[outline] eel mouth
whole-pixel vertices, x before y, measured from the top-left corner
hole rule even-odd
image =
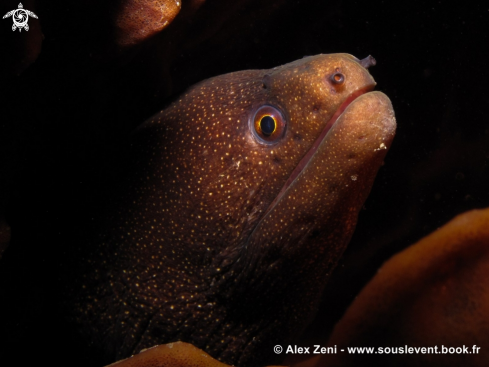
[[[359,97],[373,90],[376,85],[368,85],[357,90],[348,96],[344,102],[340,106],[329,120],[321,133],[314,142],[312,146],[309,150],[303,157],[291,174],[277,196],[265,212],[263,218],[267,216],[269,212],[273,209],[283,196],[287,190],[308,164],[327,135],[338,119],[343,113],[349,105]]]

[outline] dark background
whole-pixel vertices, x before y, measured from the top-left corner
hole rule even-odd
[[[95,210],[111,174],[111,157],[133,129],[168,103],[172,97],[194,83],[209,77],[243,69],[271,68],[313,54],[347,52],[361,59],[372,54],[379,63],[370,70],[380,89],[391,98],[398,122],[397,135],[377,178],[371,194],[360,214],[357,230],[326,291],[318,320],[307,332],[307,337],[325,337],[357,293],[385,260],[464,211],[489,206],[489,127],[488,106],[489,6],[481,2],[414,1],[407,2],[377,1],[238,1],[232,6],[223,1],[208,0],[197,13],[179,18],[159,35],[133,48],[120,49],[114,40],[111,20],[118,2],[76,4],[69,1],[24,2],[24,7],[38,14],[39,20],[30,18],[31,31],[11,32],[11,18],[0,21],[1,108],[0,121],[0,222],[11,227],[11,240],[0,262],[0,319],[10,332],[0,338],[20,338],[28,343],[41,340],[55,348],[69,338],[49,322],[50,306],[58,293],[50,285],[60,276],[58,265],[69,250],[72,238],[83,236],[86,221]],[[0,6],[1,15],[17,7],[17,1],[5,1]],[[43,36],[42,47],[36,61],[34,56]],[[7,238],[5,229],[0,245],[5,247]]]

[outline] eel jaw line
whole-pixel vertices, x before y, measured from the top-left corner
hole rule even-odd
[[[340,106],[328,122],[321,133],[315,141],[309,151],[304,156],[289,177],[282,188],[278,195],[270,205],[263,216],[262,219],[266,217],[269,213],[281,199],[287,190],[308,164],[325,138],[332,127],[348,106],[356,99],[362,95],[374,89],[374,85],[368,85],[352,93]]]

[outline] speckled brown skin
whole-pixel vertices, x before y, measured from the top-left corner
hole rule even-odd
[[[395,121],[391,104],[386,96],[378,92],[364,94],[351,103],[321,142],[316,140],[343,103],[352,96],[372,89],[375,84],[369,73],[349,54],[312,56],[274,69],[236,72],[207,80],[191,88],[169,107],[149,120],[136,132],[129,153],[133,161],[127,165],[127,182],[120,184],[123,194],[116,198],[111,217],[100,237],[97,249],[84,260],[87,266],[75,302],[75,317],[95,345],[106,350],[112,359],[119,359],[153,345],[180,340],[190,342],[225,363],[249,366],[271,363],[279,357],[272,352],[273,345],[291,341],[313,317],[325,282],[351,236],[357,217],[394,135]],[[265,104],[275,106],[283,112],[287,124],[285,135],[274,144],[263,144],[254,137],[249,121],[255,110]],[[314,145],[317,151],[286,191],[281,191],[293,171]],[[330,77],[339,71],[346,77],[343,84],[334,84]]]
[[[384,264],[355,300],[333,332],[329,344],[344,348],[348,346],[401,347],[437,347],[440,353],[442,344],[446,347],[458,347],[467,346],[470,354],[398,354],[363,356],[348,354],[327,355],[313,366],[357,366],[361,365],[390,366],[433,366],[440,367],[463,366],[487,366],[489,362],[489,239],[489,209],[471,211],[460,215],[441,228],[395,256]],[[472,349],[474,345],[480,348],[476,355]]]

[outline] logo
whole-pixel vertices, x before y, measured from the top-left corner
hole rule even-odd
[[[32,12],[28,10],[24,9],[22,3],[19,3],[18,8],[9,12],[3,16],[3,19],[12,16],[13,20],[13,24],[12,29],[14,31],[18,28],[20,33],[23,27],[27,32],[29,30],[28,21],[29,16],[30,16],[37,19],[38,17],[37,15]]]

